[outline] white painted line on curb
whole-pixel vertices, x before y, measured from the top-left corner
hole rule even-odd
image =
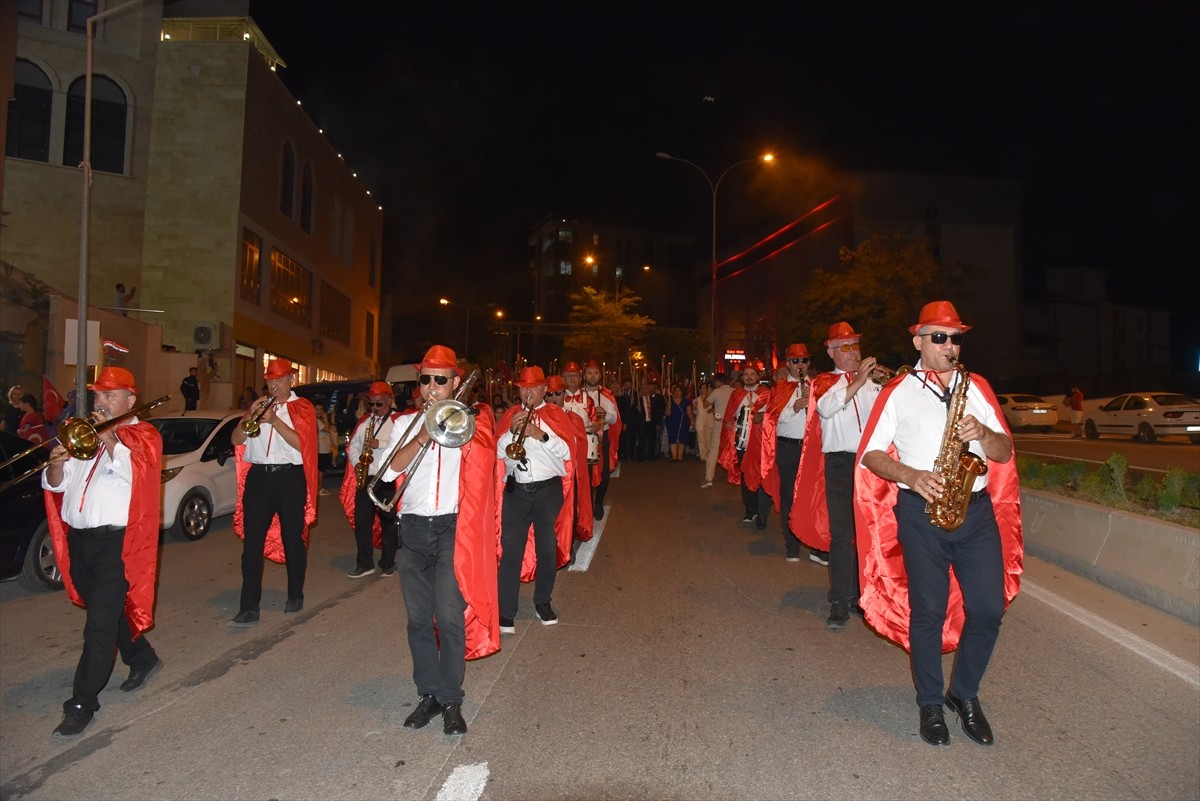
[[[1045,457],[1059,459],[1068,459],[1085,463],[1100,465],[1105,464],[1107,460],[1086,459],[1082,458],[1050,453],[1043,453],[1018,449],[1018,455]],[[1141,472],[1167,473],[1168,471],[1164,469],[1153,468],[1130,465],[1129,469]]]
[[[605,524],[608,519],[611,508],[611,504],[604,506],[605,514],[604,519],[594,522],[592,538],[586,542],[581,543],[575,554],[575,560],[567,567],[568,571],[582,572],[587,571],[600,541]]]
[[[1196,688],[1200,688],[1200,667],[1193,664],[1127,631],[1034,583],[1027,580],[1021,580],[1021,591],[1029,594],[1079,623],[1169,672]]]
[[[451,774],[444,783],[437,794],[435,801],[477,801],[485,788],[489,773],[488,762],[469,765],[462,765],[455,767]]]

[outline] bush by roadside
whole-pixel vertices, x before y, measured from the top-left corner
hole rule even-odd
[[[1095,468],[1078,461],[1066,464],[1046,463],[1030,456],[1017,455],[1017,465],[1022,486],[1106,506],[1124,511],[1145,515],[1192,527],[1200,527],[1200,474],[1172,467],[1159,481],[1144,473],[1135,483],[1128,475],[1128,461],[1122,454],[1114,453],[1105,463]]]

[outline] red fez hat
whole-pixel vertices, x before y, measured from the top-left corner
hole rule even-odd
[[[366,394],[369,396],[386,396],[390,397],[394,394],[391,387],[387,382],[377,380],[372,382]]]
[[[595,368],[599,370],[603,370],[603,366],[601,362],[594,358],[589,358],[584,365],[585,369],[590,368]]]
[[[760,359],[747,359],[743,365],[743,369],[749,368],[761,373],[765,367]]]
[[[564,390],[566,386],[564,381],[560,375],[553,375],[548,380],[547,389],[552,392],[562,390]]]
[[[455,352],[448,347],[440,345],[434,345],[429,348],[417,369],[454,369],[459,376],[463,375],[463,371],[458,365]]]
[[[545,385],[548,383],[541,366],[527,366],[522,369],[516,385],[522,388],[530,388]]]
[[[580,367],[575,361],[569,361],[565,363],[561,373],[580,373],[582,372]]]
[[[138,389],[135,385],[134,378],[129,370],[119,367],[105,367],[101,372],[95,384],[89,385],[89,389],[96,391],[102,391],[125,390],[137,395]]]
[[[855,331],[850,324],[844,321],[839,321],[830,326],[824,345],[828,346],[835,342],[842,340],[855,339],[860,339],[860,335]]]
[[[794,343],[789,345],[785,354],[785,358],[809,358],[810,354],[805,344],[803,343]]]
[[[264,380],[272,380],[284,377],[288,375],[296,374],[298,370],[294,368],[289,360],[284,358],[276,358],[269,361],[263,376]]]
[[[915,325],[910,327],[910,333],[916,335],[921,328],[927,326],[936,326],[957,328],[962,333],[972,328],[963,324],[956,309],[950,301],[935,301],[925,304],[921,311],[919,322]]]

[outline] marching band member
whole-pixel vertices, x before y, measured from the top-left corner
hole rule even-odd
[[[795,482],[804,441],[810,386],[807,375],[810,362],[809,353],[804,343],[792,343],[785,352],[785,376],[772,389],[771,401],[764,416],[762,441],[763,463],[769,468],[762,484],[780,511],[781,525],[787,562],[798,562],[801,544],[791,527],[790,516],[795,490]]]
[[[599,433],[599,459],[591,465],[593,494],[592,503],[595,520],[602,520],[604,513],[603,505],[609,484],[611,470],[616,468],[618,461],[619,442],[622,424],[617,407],[616,398],[612,391],[601,383],[603,368],[598,360],[592,358],[585,361],[583,392],[594,403],[593,433]]]
[[[756,361],[747,361],[742,370],[742,387],[733,390],[725,407],[718,462],[727,470],[727,479],[730,484],[741,485],[745,513],[742,522],[754,522],[759,530],[764,529],[771,504],[770,497],[761,485],[764,472],[762,468],[762,422],[771,394],[770,389],[759,383],[761,364]]]
[[[356,545],[356,567],[346,575],[350,578],[361,578],[375,574],[374,548],[379,547],[381,552],[378,568],[381,577],[392,576],[396,567],[396,555],[399,545],[399,521],[394,514],[385,513],[371,500],[367,488],[378,473],[387,467],[382,463],[387,451],[380,452],[381,444],[388,440],[399,412],[394,412],[392,387],[384,381],[374,381],[366,392],[368,412],[359,419],[348,441],[346,465],[339,498],[354,534]],[[395,489],[394,483],[376,483],[375,496],[385,503],[391,499]]]

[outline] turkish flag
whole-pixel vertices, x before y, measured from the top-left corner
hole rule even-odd
[[[44,374],[43,379],[43,404],[44,416],[47,422],[57,422],[62,413],[64,405],[64,401],[49,379]]]

